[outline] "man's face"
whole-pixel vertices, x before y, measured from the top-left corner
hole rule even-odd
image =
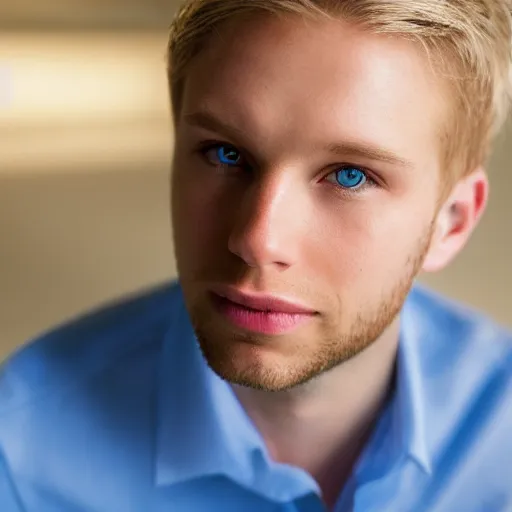
[[[223,378],[239,384],[273,391],[292,388],[347,360],[374,342],[396,318],[428,249],[440,186],[440,133],[444,109],[442,90],[421,50],[410,41],[373,35],[341,22],[260,18],[227,23],[187,70],[182,106],[177,118],[172,203],[177,264],[187,306],[205,357],[212,368]],[[286,299],[288,308],[269,299]]]

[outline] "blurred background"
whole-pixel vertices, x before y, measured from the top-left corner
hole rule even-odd
[[[107,301],[172,278],[175,274],[170,228],[168,187],[173,136],[170,122],[165,67],[167,29],[179,0],[21,0],[0,3],[0,360],[28,340],[47,329]],[[512,129],[499,140],[490,168],[492,188],[490,208],[468,248],[450,268],[439,275],[423,277],[423,281],[442,292],[486,311],[500,322],[511,326],[512,254],[512,174],[508,163],[512,158]]]

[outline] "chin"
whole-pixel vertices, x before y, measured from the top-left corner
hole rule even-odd
[[[218,343],[214,340],[205,338],[198,333],[199,344],[206,362],[213,371],[223,379],[231,383],[259,389],[265,389],[269,387],[276,387],[272,383],[283,370],[277,370],[283,366],[283,357],[274,350],[263,344],[256,344],[232,338],[226,342]]]
[[[295,354],[283,353],[278,347],[263,343],[256,344],[231,338],[229,343],[224,342],[220,346],[211,339],[207,339],[198,333],[197,337],[204,357],[210,368],[221,378],[229,383],[267,392],[277,392],[290,390],[306,383],[342,362],[330,355],[322,357],[306,357],[302,349],[295,351]],[[296,356],[301,351],[301,358]]]

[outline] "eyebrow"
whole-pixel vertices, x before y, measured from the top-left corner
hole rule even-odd
[[[337,155],[345,157],[351,156],[352,157],[368,159],[374,161],[378,161],[407,169],[412,169],[415,165],[410,161],[401,157],[391,151],[369,143],[357,141],[340,143],[332,143],[325,146],[324,150]],[[183,116],[186,122],[190,125],[195,126],[219,133],[232,139],[242,139],[248,137],[243,131],[219,119],[214,115],[206,111],[198,111],[200,112],[187,113]]]
[[[345,156],[349,155],[382,162],[407,169],[412,169],[415,165],[410,161],[397,155],[393,152],[377,146],[363,142],[346,142],[348,143],[334,144],[330,144],[326,146],[326,150],[334,154]]]
[[[246,136],[243,131],[222,121],[212,114],[205,111],[199,111],[201,112],[187,113],[183,115],[184,120],[191,126],[195,126],[219,133],[233,139],[239,139]]]

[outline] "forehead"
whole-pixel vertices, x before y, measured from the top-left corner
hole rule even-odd
[[[353,139],[380,145],[407,158],[420,157],[414,153],[426,149],[431,157],[433,149],[439,149],[441,129],[446,111],[444,86],[434,74],[426,55],[419,45],[409,40],[370,33],[346,22],[335,20],[312,21],[292,16],[287,18],[263,16],[248,20],[233,20],[221,26],[206,48],[191,64],[187,73],[181,112],[204,110],[221,117],[223,121],[249,132],[259,141],[278,141],[281,149],[288,145],[302,147],[314,142]]]

